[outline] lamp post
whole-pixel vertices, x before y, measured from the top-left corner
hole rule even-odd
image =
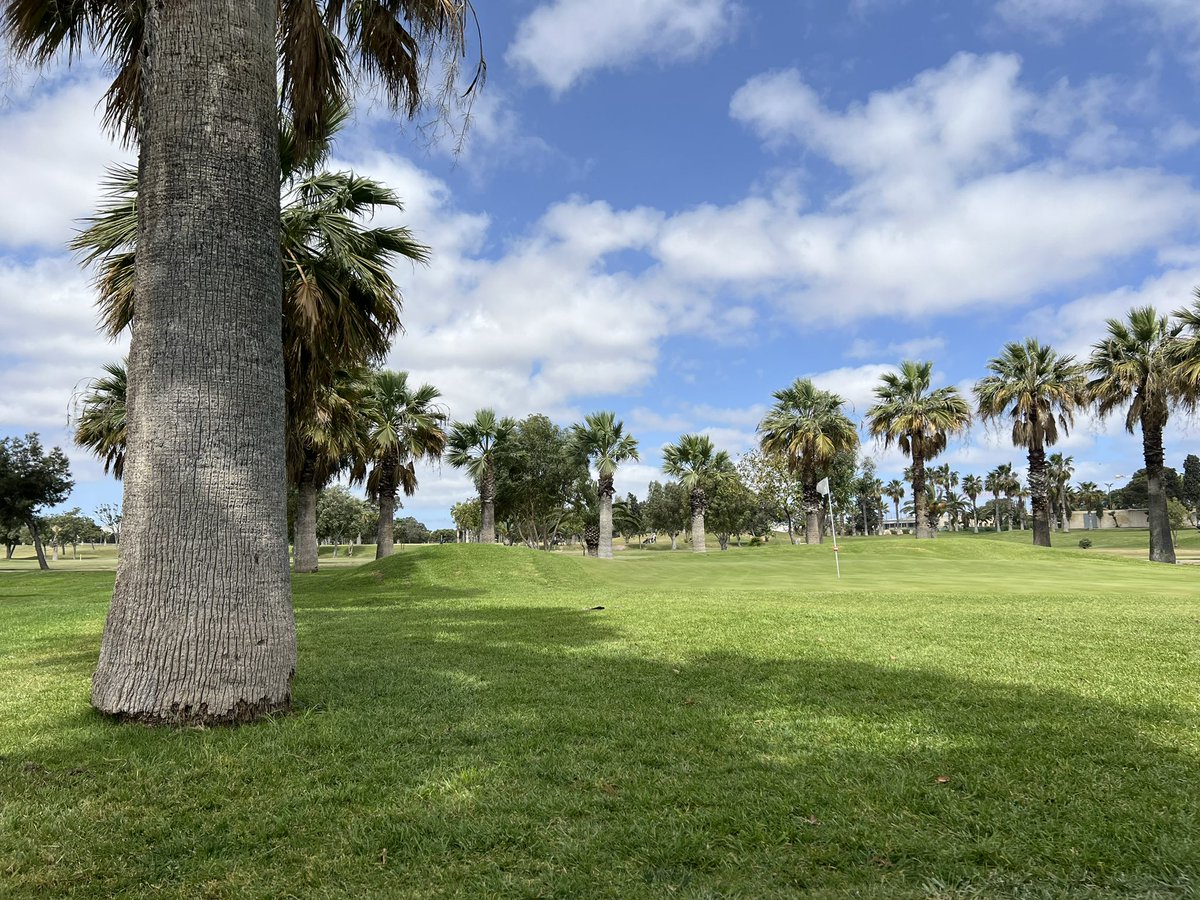
[[[1112,485],[1126,476],[1122,474],[1117,474],[1110,480],[1105,482],[1107,490],[1107,503],[1110,516],[1113,520],[1115,527],[1116,523],[1115,515],[1112,514]]]

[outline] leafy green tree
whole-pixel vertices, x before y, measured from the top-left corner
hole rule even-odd
[[[1112,500],[1114,508],[1134,509],[1146,509],[1149,503],[1149,481],[1146,469],[1140,468],[1133,473],[1126,484],[1112,491]],[[1163,466],[1161,473],[1161,483],[1163,492],[1168,500],[1174,499],[1182,501],[1183,495],[1183,480],[1173,467]]]
[[[1060,437],[1068,435],[1076,411],[1085,405],[1086,371],[1070,356],[1064,356],[1030,337],[1022,343],[1009,342],[999,356],[988,362],[991,374],[976,382],[975,389],[979,416],[987,422],[1003,418],[1011,419],[1013,445],[1026,448],[1028,453],[1028,478],[1033,510],[1033,542],[1035,546],[1051,546],[1050,486],[1047,476],[1046,447],[1054,445]]]
[[[455,523],[457,531],[456,540],[463,542],[470,542],[478,539],[481,525],[481,517],[480,500],[476,499],[454,504],[451,510],[451,518]]]
[[[440,529],[436,529],[430,532],[428,542],[437,544],[456,543],[458,535],[455,529],[445,528]]]
[[[879,532],[882,520],[880,498],[884,487],[877,475],[877,467],[873,458],[865,457],[861,463],[861,470],[854,482],[855,509],[856,527],[865,535]]]
[[[1131,309],[1124,320],[1108,319],[1108,336],[1093,346],[1089,367],[1093,377],[1087,387],[1102,419],[1125,408],[1125,428],[1131,435],[1140,426],[1148,489],[1149,559],[1154,562],[1174,564],[1176,560],[1167,512],[1163,475],[1164,457],[1163,434],[1173,407],[1192,404],[1195,392],[1194,384],[1180,368],[1182,322],[1173,322],[1157,314],[1152,306]]]
[[[643,505],[633,493],[628,493],[625,499],[614,501],[612,514],[614,533],[622,535],[627,541],[635,536],[640,537],[645,531],[643,512]]]
[[[688,491],[678,482],[668,482],[664,484],[655,481],[650,483],[647,498],[644,504],[643,520],[647,528],[656,534],[667,534],[671,539],[671,550],[677,549],[677,536],[688,528],[691,515]]]
[[[791,470],[786,457],[765,453],[760,450],[753,450],[741,455],[737,464],[739,475],[743,482],[757,497],[761,511],[768,521],[766,532],[770,531],[770,525],[780,521],[786,524],[790,543],[794,546],[797,542],[794,528],[796,516],[803,506],[803,488]]]
[[[506,522],[512,537],[533,548],[551,549],[584,483],[590,480],[585,452],[572,430],[559,427],[544,415],[534,414],[517,423],[509,437],[495,451],[496,494],[495,505],[497,521]]]
[[[66,543],[72,544],[72,558],[79,559],[78,547],[79,543],[94,543],[101,535],[100,529],[92,519],[83,515],[80,508],[76,507],[67,511],[46,517],[42,521],[44,529],[49,530],[55,540],[54,557],[57,561],[59,549],[65,552]]]
[[[0,522],[6,531],[20,524],[28,529],[33,542],[40,569],[48,569],[43,545],[39,510],[63,502],[75,485],[70,476],[69,461],[58,446],[48,452],[44,450],[36,433],[29,433],[23,438],[0,438]]]
[[[733,535],[741,535],[749,530],[755,513],[758,507],[756,497],[737,475],[733,475],[719,481],[710,493],[706,515],[706,527],[716,535],[720,549],[724,552],[728,550],[730,539]]]
[[[625,434],[623,422],[617,421],[614,412],[604,411],[586,415],[584,423],[573,425],[572,432],[581,452],[594,462],[598,476],[599,516],[599,537],[598,558],[612,559],[613,514],[612,505],[614,489],[613,484],[614,475],[621,463],[631,460],[639,460],[637,442],[631,435]]]
[[[425,525],[414,517],[409,516],[401,518],[396,518],[394,526],[394,539],[402,544],[423,544],[429,542],[431,538],[431,532]]]
[[[394,525],[397,491],[411,497],[417,489],[416,461],[439,461],[447,446],[445,427],[447,416],[437,401],[442,394],[430,384],[413,385],[409,383],[408,372],[380,370],[371,373],[360,414],[365,435],[361,443],[362,456],[355,461],[351,476],[356,483],[365,481],[368,497],[379,505],[380,514],[376,545],[376,559],[391,555],[394,549]]]
[[[676,444],[667,445],[663,452],[663,469],[666,474],[678,480],[688,493],[691,513],[692,552],[705,553],[705,513],[707,506],[707,495],[722,481],[737,474],[727,452],[716,450],[710,438],[704,435],[684,434]]]
[[[817,489],[818,482],[824,477],[833,475],[834,462],[839,453],[856,451],[858,444],[858,429],[844,412],[844,399],[836,394],[818,389],[809,379],[798,379],[788,387],[773,393],[775,402],[758,425],[761,451],[785,459],[802,486],[806,521],[805,540],[812,545],[822,541],[822,498]]]
[[[446,461],[453,467],[465,469],[475,482],[479,490],[481,510],[481,524],[479,530],[479,541],[485,543],[496,543],[495,516],[496,479],[495,470],[496,449],[502,448],[516,426],[516,420],[507,417],[499,418],[491,408],[477,410],[472,420],[465,422],[454,422],[447,443]]]
[[[361,531],[361,526],[365,503],[356,497],[346,488],[340,485],[335,485],[322,491],[317,500],[316,520],[318,533],[334,546],[334,556],[340,544],[350,544]]]
[[[893,442],[911,459],[911,482],[916,521],[915,536],[919,539],[936,537],[937,530],[928,528],[929,517],[925,513],[926,462],[944,451],[951,436],[966,431],[971,422],[971,411],[966,401],[954,386],[931,389],[933,362],[902,361],[898,372],[885,373],[875,391],[876,403],[866,411],[871,434],[889,447]]]
[[[1200,456],[1193,454],[1188,454],[1185,458],[1183,466],[1183,473],[1180,485],[1180,499],[1200,518]]]
[[[15,57],[38,64],[93,48],[116,74],[106,97],[106,122],[138,144],[141,193],[138,203],[137,309],[130,354],[125,542],[93,687],[93,704],[102,712],[150,723],[245,721],[289,707],[296,655],[287,563],[284,440],[285,393],[281,341],[277,109],[288,110],[302,149],[326,129],[328,110],[351,93],[355,68],[377,78],[395,109],[421,108],[430,47],[444,47],[450,82],[465,41],[466,6],[434,0],[413,0],[389,5],[220,2],[47,3],[42,0],[3,0],[3,32]],[[168,571],[145,563],[171,540],[189,548]],[[204,504],[178,503],[179,496],[204,497]]]

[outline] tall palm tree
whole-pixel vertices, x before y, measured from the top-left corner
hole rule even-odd
[[[1000,495],[1004,492],[1011,469],[1010,464],[1004,464],[990,471],[984,481],[986,489],[993,494],[993,507],[995,530],[998,534],[1001,530],[1001,512]],[[1010,471],[1007,475],[1004,470],[1005,466]]]
[[[91,696],[97,710],[149,723],[246,721],[289,707],[296,654],[287,554],[284,455],[285,390],[281,339],[277,108],[290,110],[302,142],[321,130],[328,98],[347,94],[351,67],[364,68],[383,85],[393,106],[411,111],[423,103],[424,48],[445,46],[451,73],[463,46],[468,6],[439,0],[310,4],[262,0],[241,4],[210,0],[181,3],[51,3],[44,0],[3,0],[1,27],[15,54],[39,64],[94,47],[117,74],[105,98],[107,123],[137,138],[141,179],[135,320],[128,373],[128,454],[125,462],[124,545]],[[189,548],[169,569],[146,563],[170,540]],[[180,496],[203,498],[198,504],[178,503]]]
[[[1047,465],[1047,475],[1052,494],[1057,504],[1060,516],[1060,527],[1064,533],[1070,533],[1069,482],[1074,473],[1074,460],[1072,456],[1065,456],[1061,453],[1055,453],[1050,455]]]
[[[786,459],[790,471],[797,476],[802,489],[806,514],[806,543],[822,543],[822,501],[816,485],[828,473],[837,453],[855,450],[859,443],[857,427],[843,412],[844,399],[836,394],[816,388],[810,379],[797,379],[788,387],[774,392],[775,402],[757,427],[763,453]]]
[[[1054,445],[1060,437],[1068,435],[1076,410],[1085,404],[1086,373],[1071,355],[1062,355],[1031,337],[1022,343],[1012,342],[1006,344],[1003,352],[987,363],[991,374],[978,381],[974,388],[979,416],[986,421],[994,421],[1002,417],[1011,419],[1013,445],[1027,448],[1029,489],[1033,510],[1033,542],[1035,546],[1051,546],[1049,487],[1047,478],[1046,447]]]
[[[604,411],[586,415],[584,423],[573,425],[574,438],[579,449],[595,462],[598,476],[599,514],[599,534],[598,557],[604,559],[612,559],[614,474],[622,462],[639,459],[636,440],[623,432],[623,422],[617,422],[614,412]]]
[[[105,375],[91,382],[88,391],[81,399],[82,409],[76,425],[74,439],[76,444],[90,451],[103,462],[105,475],[111,472],[118,481],[123,477],[127,438],[126,404],[127,388],[126,363],[122,362],[104,365]]]
[[[420,264],[428,259],[428,248],[416,241],[409,229],[402,226],[372,226],[375,216],[404,209],[398,195],[377,181],[345,171],[324,171],[335,135],[350,112],[343,107],[330,121],[330,132],[300,155],[286,116],[281,121],[280,244],[283,286],[282,327],[290,459],[300,450],[293,439],[313,415],[317,398],[330,389],[338,372],[382,360],[401,326],[402,297],[390,269],[401,258]],[[84,263],[96,263],[102,328],[113,339],[135,322],[134,274],[136,266],[138,178],[133,167],[116,167],[106,176],[104,204],[70,244],[84,254]]]
[[[447,447],[446,414],[437,402],[441,391],[429,384],[411,385],[405,371],[378,370],[370,374],[360,415],[365,434],[362,443],[365,452],[354,464],[351,480],[366,483],[368,497],[379,505],[379,520],[376,544],[376,560],[394,553],[394,521],[397,491],[401,490],[408,497],[417,490],[416,461],[438,461]]]
[[[511,435],[516,426],[516,421],[508,417],[498,418],[494,410],[485,408],[476,411],[473,419],[467,422],[454,422],[447,443],[447,462],[452,466],[466,470],[479,487],[481,508],[481,523],[479,541],[483,543],[496,543],[494,504],[496,492],[495,467],[495,452]]]
[[[667,445],[663,451],[663,469],[666,474],[678,480],[689,494],[691,511],[692,551],[700,553],[706,552],[704,517],[707,504],[706,490],[712,490],[720,481],[737,474],[727,451],[716,451],[711,439],[706,435],[683,434],[677,444]]]
[[[289,447],[295,448],[288,456],[289,478],[297,489],[297,505],[294,529],[294,567],[296,572],[307,573],[318,571],[317,495],[343,470],[366,454],[366,441],[360,412],[368,392],[369,372],[360,369],[339,373],[333,384],[318,395],[312,405],[309,417],[301,423],[293,422],[289,432]]]
[[[1148,487],[1149,555],[1150,561],[1174,564],[1176,560],[1170,528],[1163,479],[1163,433],[1173,406],[1194,404],[1195,389],[1180,361],[1186,343],[1179,339],[1188,321],[1171,322],[1167,317],[1160,317],[1152,306],[1131,308],[1125,320],[1108,319],[1108,336],[1094,345],[1088,365],[1092,377],[1087,387],[1101,417],[1107,417],[1120,408],[1126,408],[1125,425],[1130,435],[1140,425]]]
[[[900,502],[905,495],[906,490],[903,482],[897,479],[891,479],[884,488],[883,493],[893,501],[896,521],[899,524],[900,510]]]
[[[963,493],[969,498],[971,504],[972,520],[972,529],[974,533],[978,533],[978,515],[977,498],[985,490],[983,481],[978,475],[966,475],[962,480]]]
[[[898,372],[885,373],[875,391],[876,402],[867,412],[871,435],[882,439],[885,447],[894,442],[912,459],[912,490],[916,515],[915,537],[934,538],[937,531],[929,528],[925,508],[925,462],[943,452],[950,436],[966,431],[971,422],[971,410],[955,386],[931,389],[932,362],[903,361]]]

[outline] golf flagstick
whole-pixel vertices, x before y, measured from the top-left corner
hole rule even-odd
[[[817,492],[827,497],[830,520],[830,527],[833,540],[833,550],[835,558],[835,565],[838,579],[840,580],[840,565],[839,548],[837,542],[836,529],[833,512],[831,492],[828,477],[821,480],[816,486]]]

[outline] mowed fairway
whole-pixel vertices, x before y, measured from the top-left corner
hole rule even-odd
[[[721,553],[627,551],[610,563],[516,548],[459,546],[407,548],[391,559],[294,580],[301,648],[294,715],[234,730],[152,730],[114,725],[89,711],[86,694],[113,575],[105,572],[0,573],[0,896],[789,897],[1194,896],[1200,892],[1200,572],[1075,550],[1038,551],[1006,539],[944,535],[922,546],[907,538],[844,541],[840,583],[829,546],[747,548]]]

